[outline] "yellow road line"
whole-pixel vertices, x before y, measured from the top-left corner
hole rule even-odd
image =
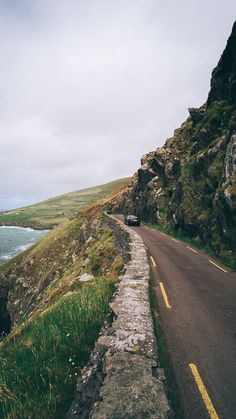
[[[209,259],[208,261],[222,271],[226,273],[228,273],[228,271],[224,269],[220,266],[216,264],[216,263]]]
[[[209,396],[205,386],[201,378],[197,368],[195,364],[191,363],[190,362],[189,366],[196,382],[201,395],[206,407],[211,419],[219,419],[211,400]]]
[[[150,258],[154,267],[158,266],[157,265],[153,257],[151,255]]]
[[[171,308],[171,304],[170,306],[168,299],[164,286],[162,282],[159,283],[162,294],[167,308]]]
[[[185,247],[187,248],[193,252],[196,253],[198,253],[196,250],[188,246]]]
[[[147,246],[144,244],[145,249],[148,250]]]

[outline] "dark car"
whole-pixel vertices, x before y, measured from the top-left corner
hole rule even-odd
[[[139,217],[138,217],[134,215],[128,215],[124,217],[124,223],[129,226],[140,226],[140,221]]]

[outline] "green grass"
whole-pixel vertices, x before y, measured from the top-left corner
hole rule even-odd
[[[166,382],[167,397],[170,402],[174,412],[174,419],[182,419],[183,415],[181,406],[179,389],[176,381],[169,353],[163,328],[162,327],[159,311],[156,290],[155,282],[153,277],[151,273],[150,277],[149,292],[149,297],[154,328],[154,332],[156,337],[158,350],[158,359],[160,366],[164,370],[167,381]]]
[[[37,204],[9,211],[0,212],[0,224],[6,224],[28,226],[35,228],[47,229],[75,215],[80,210],[91,205],[92,204],[113,192],[127,185],[130,179],[128,178],[124,178],[106,184],[69,193],[41,202]]]
[[[115,246],[111,230],[100,223],[103,212],[99,203],[84,211],[74,218],[66,221],[57,226],[32,247],[0,267],[0,272],[3,277],[13,276],[9,297],[8,305],[12,318],[16,324],[9,335],[0,345],[0,418],[9,419],[64,418],[73,398],[77,380],[82,368],[87,362],[109,308],[109,304],[124,263],[119,251]],[[94,278],[90,283],[80,283],[79,278],[84,272],[93,274]],[[23,277],[28,290],[22,298],[22,289],[17,279]],[[84,267],[84,260],[89,259],[89,265]]]
[[[236,271],[236,260],[235,255],[232,254],[230,257],[227,253],[227,255],[222,255],[222,257],[215,253],[214,250],[199,240],[200,239],[195,240],[177,233],[175,233],[170,229],[168,227],[155,224],[147,223],[143,224],[151,228],[165,233],[170,236],[189,244],[193,247],[210,256],[215,257],[222,263],[223,263],[229,267],[234,271]]]
[[[109,307],[109,302],[114,291],[115,280],[111,278],[100,278],[92,283],[81,286],[80,290],[69,296],[62,296],[55,305],[26,323],[22,328],[20,336],[9,338],[1,345],[0,360],[0,416],[9,419],[64,418],[72,399],[79,373],[88,360]]]

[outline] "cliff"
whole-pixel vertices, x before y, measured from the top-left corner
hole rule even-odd
[[[109,303],[115,290],[115,286],[123,269],[126,253],[122,242],[118,243],[113,237],[112,231],[103,221],[103,207],[110,198],[104,198],[90,207],[79,212],[76,217],[62,223],[51,231],[32,247],[0,266],[0,336],[8,334],[0,343],[0,418],[39,417],[64,417],[71,403],[79,374],[87,362],[109,309]]]
[[[236,161],[236,24],[235,23],[225,49],[216,68],[213,70],[209,95],[206,104],[197,109],[189,108],[189,117],[174,133],[173,137],[167,140],[164,146],[143,156],[141,160],[141,166],[134,175],[130,184],[120,200],[112,204],[115,210],[127,213],[135,213],[140,216],[142,220],[158,224],[180,234],[190,237],[194,240],[208,244],[216,254],[235,264],[236,236],[236,178],[235,173]]]

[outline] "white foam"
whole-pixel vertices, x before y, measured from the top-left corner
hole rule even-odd
[[[8,260],[12,258],[14,256],[11,254],[5,254],[7,255],[2,255],[0,258],[0,260]]]
[[[1,225],[0,228],[3,229],[16,229],[25,231],[30,232],[48,232],[51,231],[46,229],[44,230],[39,230],[28,227],[13,226],[9,226]]]
[[[33,243],[29,243],[24,245],[19,246],[14,250],[14,254],[18,254],[18,253],[22,252],[28,248],[33,245]]]

